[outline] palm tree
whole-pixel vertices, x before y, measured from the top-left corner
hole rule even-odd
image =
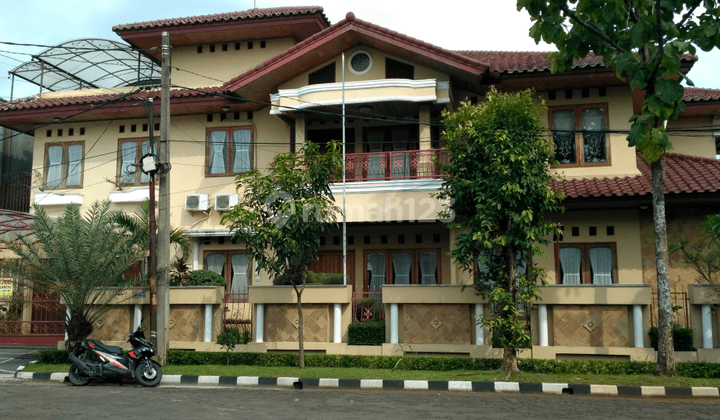
[[[65,346],[68,351],[76,351],[82,342],[93,330],[93,323],[110,308],[109,302],[132,285],[132,279],[124,275],[132,266],[143,259],[145,254],[141,248],[133,245],[135,239],[128,231],[115,222],[119,213],[110,211],[110,201],[94,202],[83,218],[77,206],[68,204],[64,214],[54,221],[49,218],[42,207],[34,206],[33,234],[6,243],[9,249],[20,257],[20,262],[14,271],[28,279],[36,290],[43,289],[59,296],[68,309],[65,326],[68,337]]]

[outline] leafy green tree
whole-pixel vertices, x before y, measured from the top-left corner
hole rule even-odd
[[[692,266],[698,274],[697,280],[702,283],[712,284],[720,287],[720,213],[706,216],[706,220],[701,223],[705,231],[705,235],[695,239],[694,241],[685,240],[671,247],[669,252],[679,253],[684,263]]]
[[[452,203],[443,212],[442,216],[455,219],[448,226],[460,231],[451,252],[452,258],[465,269],[475,274],[477,291],[488,298],[494,310],[480,321],[493,330],[493,343],[503,347],[503,369],[506,381],[514,371],[518,374],[517,355],[519,349],[531,347],[532,340],[529,328],[520,317],[522,310],[529,319],[532,302],[538,298],[539,285],[546,285],[543,270],[534,265],[530,256],[544,254],[539,246],[548,244],[548,236],[559,232],[554,223],[544,218],[547,213],[562,212],[560,204],[562,196],[551,189],[550,182],[559,178],[550,174],[548,164],[553,161],[552,144],[543,133],[541,119],[545,108],[536,103],[530,91],[511,94],[501,94],[492,89],[484,102],[476,106],[465,103],[454,113],[444,114],[445,136],[450,161],[443,166],[443,172],[450,174],[444,181],[438,197]],[[523,267],[525,272],[518,272],[518,267]]]
[[[8,248],[20,257],[21,261],[15,271],[31,281],[33,288],[57,294],[66,306],[69,312],[64,324],[69,338],[65,344],[67,351],[76,351],[84,338],[92,333],[94,322],[110,308],[109,302],[132,285],[132,279],[126,278],[125,272],[144,257],[141,250],[133,245],[133,239],[128,233],[113,222],[115,215],[110,209],[110,202],[94,202],[83,218],[76,205],[68,205],[63,215],[54,220],[49,218],[42,207],[34,206],[34,220],[31,227],[32,235],[18,238],[5,244]]]
[[[675,119],[684,109],[683,96],[684,90],[679,81],[686,76],[680,72],[681,54],[694,54],[697,46],[706,51],[720,46],[720,11],[717,0],[631,0],[609,2],[604,0],[518,0],[517,7],[528,11],[534,22],[529,34],[538,42],[542,40],[555,45],[559,51],[551,54],[553,72],[570,69],[574,59],[583,58],[591,52],[603,57],[605,65],[614,70],[621,79],[629,82],[631,88],[644,93],[642,112],[631,117],[632,126],[628,138],[629,146],[636,146],[650,164],[652,176],[653,215],[659,302],[659,345],[656,374],[675,375],[675,360],[672,339],[672,318],[664,194],[664,152],[672,147],[665,129],[666,121]]]
[[[307,267],[314,261],[319,245],[319,235],[327,227],[335,224],[335,216],[341,211],[335,204],[329,183],[341,175],[342,161],[338,143],[333,141],[329,144],[326,152],[321,155],[318,144],[307,142],[298,153],[288,153],[276,155],[266,176],[255,170],[238,176],[235,182],[242,198],[237,206],[222,216],[222,224],[228,223],[236,242],[246,242],[246,248],[259,268],[266,270],[276,285],[292,285],[297,296],[299,345],[299,366],[304,369],[303,318],[301,296],[307,281]]]

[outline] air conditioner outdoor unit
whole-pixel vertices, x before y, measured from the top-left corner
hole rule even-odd
[[[185,210],[192,211],[207,211],[209,208],[209,200],[207,194],[186,194]]]
[[[239,197],[238,194],[217,194],[215,197],[216,211],[228,211],[238,204]]]

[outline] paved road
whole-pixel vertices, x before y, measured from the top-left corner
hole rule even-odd
[[[0,418],[19,419],[74,419],[78,418],[111,419],[145,418],[156,419],[309,419],[386,419],[401,420],[434,419],[573,419],[591,420],[598,419],[717,419],[720,411],[720,399],[690,400],[686,399],[624,398],[530,395],[487,393],[467,393],[411,391],[387,392],[332,390],[302,390],[271,388],[169,387],[145,388],[135,385],[104,385],[77,387],[65,384],[34,381],[0,380]]]
[[[0,375],[14,374],[19,366],[26,366],[30,362],[38,359],[38,351],[45,347],[41,346],[0,346]]]

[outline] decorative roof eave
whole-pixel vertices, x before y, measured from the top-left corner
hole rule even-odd
[[[346,48],[357,42],[370,40],[378,44],[390,45],[402,49],[410,54],[417,54],[421,59],[435,61],[442,66],[454,68],[459,71],[480,77],[490,66],[473,59],[376,25],[355,18],[354,14],[350,11],[345,19],[303,41],[256,67],[232,79],[223,86],[229,91],[235,91],[274,72],[313,51],[325,46],[332,46],[337,45]]]

